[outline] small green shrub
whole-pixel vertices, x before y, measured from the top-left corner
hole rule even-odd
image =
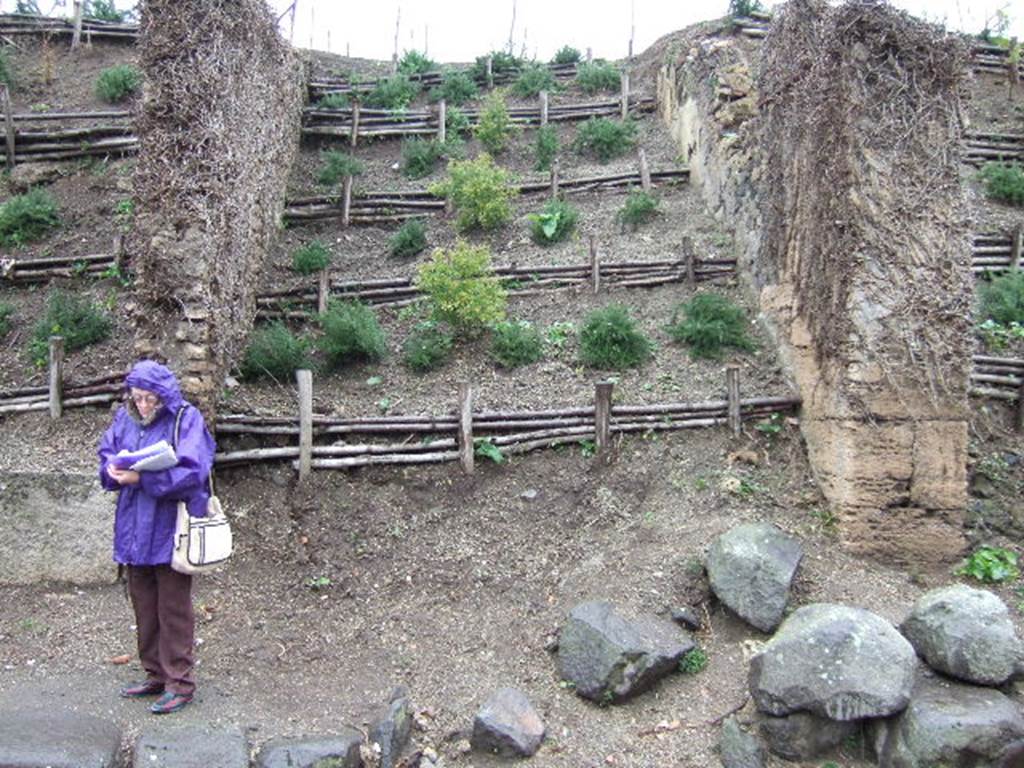
[[[294,250],[292,263],[293,269],[301,274],[306,275],[321,271],[330,265],[332,258],[332,253],[320,240],[314,240]]]
[[[492,51],[491,53],[477,57],[473,66],[469,72],[476,82],[486,82],[486,63],[489,56],[492,60],[492,74],[496,76],[500,74],[517,72],[523,67],[523,60],[506,51]]]
[[[141,73],[132,65],[119,65],[103,70],[96,81],[96,94],[102,100],[109,103],[120,103],[136,92],[141,84]]]
[[[588,315],[580,332],[580,357],[582,362],[589,367],[600,369],[620,369],[639,366],[652,355],[653,345],[638,328],[625,307],[618,305],[614,305],[595,311]]]
[[[448,176],[444,181],[430,186],[431,193],[450,199],[457,213],[456,227],[462,232],[478,228],[486,230],[495,229],[509,221],[512,214],[510,201],[518,192],[512,185],[512,178],[506,170],[495,164],[489,155],[483,154],[473,160],[449,161]]]
[[[7,247],[20,245],[40,238],[50,229],[59,224],[57,204],[49,193],[37,187],[24,194],[12,197],[0,206],[0,244]]]
[[[467,102],[478,97],[479,93],[477,84],[466,71],[448,70],[444,72],[442,84],[430,90],[429,99],[433,101],[445,100],[448,107],[463,105]]]
[[[277,321],[254,330],[239,367],[240,374],[244,379],[251,380],[267,377],[283,382],[291,380],[297,370],[310,368],[309,346],[307,340],[295,336],[282,321]]]
[[[1019,576],[1018,559],[1017,553],[1004,548],[987,546],[981,546],[970,555],[955,572],[956,575],[965,575],[986,583],[998,583],[1015,580]]]
[[[543,358],[544,341],[536,327],[525,321],[496,323],[492,330],[493,337],[490,353],[493,359],[502,367],[510,369],[536,362]]]
[[[978,174],[984,184],[986,195],[990,198],[1003,201],[1016,206],[1024,206],[1024,167],[1015,164],[1003,163],[987,163]]]
[[[49,336],[59,335],[64,338],[64,350],[70,352],[104,340],[109,336],[113,322],[105,311],[87,297],[56,290],[49,297],[44,314],[35,325],[30,342],[30,351],[33,361],[38,365],[45,365],[49,355]]]
[[[328,186],[335,186],[343,181],[344,177],[360,175],[364,169],[362,163],[349,154],[338,150],[326,150],[321,155],[322,166],[318,174],[318,180],[321,185]]]
[[[433,321],[425,321],[416,325],[403,344],[402,351],[404,364],[414,371],[421,372],[436,369],[445,363],[449,356],[453,346],[453,336],[438,323]]]
[[[559,147],[558,133],[556,128],[550,124],[538,129],[535,144],[535,170],[542,171],[550,171],[552,164],[558,153]]]
[[[630,189],[623,207],[616,215],[622,223],[634,230],[641,224],[649,221],[657,215],[659,203],[658,198],[642,190]]]
[[[606,162],[631,150],[635,144],[636,127],[632,121],[614,121],[609,119],[592,117],[579,126],[574,144],[579,153],[595,157],[602,162]]]
[[[747,322],[744,312],[725,297],[715,293],[701,293],[676,308],[668,332],[672,340],[689,345],[691,357],[717,359],[726,347],[750,351],[754,346],[747,333]]]
[[[413,50],[406,50],[398,65],[398,73],[407,75],[421,74],[437,70],[437,64],[423,53]]]
[[[586,62],[579,65],[575,79],[578,86],[587,94],[594,94],[600,92],[614,92],[621,89],[621,74],[616,66],[604,60],[595,60],[591,62]]]
[[[0,338],[2,338],[8,334],[11,328],[11,318],[14,313],[14,307],[4,302],[0,302]]]
[[[322,109],[346,109],[351,107],[351,100],[349,94],[345,93],[331,93],[321,97],[317,102],[315,106]]]
[[[322,336],[318,342],[318,347],[324,355],[328,366],[335,368],[356,360],[366,360],[373,361],[381,359],[387,351],[385,334],[371,308],[363,304],[355,302],[338,302],[330,305],[326,313],[321,316]]]
[[[531,62],[522,69],[512,86],[513,93],[522,98],[536,97],[542,91],[553,92],[560,89],[551,70],[545,65]]]
[[[405,176],[410,179],[419,179],[429,175],[434,171],[437,163],[442,157],[445,151],[444,145],[435,139],[424,139],[419,137],[402,140],[402,169]]]
[[[85,5],[83,9],[83,18],[118,23],[125,21],[125,12],[118,10],[112,0],[90,0]]]
[[[752,14],[763,10],[760,0],[730,0],[729,4],[728,15],[733,18],[748,18]]]
[[[422,252],[427,247],[426,230],[425,226],[418,218],[406,222],[390,239],[390,252],[393,256],[403,258],[410,258]]]
[[[518,128],[511,121],[504,95],[498,90],[489,95],[480,114],[479,120],[474,133],[486,150],[492,155],[502,153]]]
[[[434,320],[448,323],[457,331],[472,335],[504,319],[507,299],[505,291],[493,273],[490,252],[486,246],[473,246],[460,240],[452,250],[435,249],[430,261],[420,266],[416,280],[416,287],[427,296]]]
[[[978,324],[977,328],[987,349],[994,350],[1003,350],[1013,341],[1024,340],[1024,324],[1013,322],[1006,325],[997,322],[990,318]]]
[[[557,51],[551,63],[561,64],[578,63],[581,59],[581,55],[580,51],[568,45],[565,45]]]
[[[468,133],[470,130],[470,124],[469,119],[463,111],[457,107],[451,107],[446,109],[446,126],[450,141],[452,137]]]
[[[706,652],[700,648],[693,648],[681,657],[679,664],[679,671],[684,674],[695,675],[703,671],[707,667],[708,659]]]
[[[1009,326],[1013,324],[1024,325],[1024,271],[1012,270],[988,282],[982,282],[978,288],[980,309],[982,317],[1004,326]]]
[[[578,212],[573,206],[561,199],[553,199],[546,204],[540,213],[527,215],[531,223],[531,236],[535,243],[542,245],[548,245],[563,241],[572,234],[575,229],[578,218]]]
[[[406,75],[398,74],[380,81],[372,91],[366,95],[364,100],[367,106],[397,111],[406,109],[420,92],[419,84],[410,80]]]

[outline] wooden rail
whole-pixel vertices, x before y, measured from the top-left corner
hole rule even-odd
[[[0,36],[10,36],[31,34],[38,35],[64,35],[73,36],[76,30],[73,22],[67,19],[24,14],[0,14]],[[120,40],[131,42],[137,41],[139,34],[138,25],[134,24],[109,22],[95,19],[82,19],[81,24],[81,35],[87,43],[91,40],[99,39]]]

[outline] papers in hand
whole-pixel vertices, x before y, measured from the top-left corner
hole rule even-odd
[[[128,469],[136,471],[154,471],[166,469],[177,465],[178,461],[173,446],[162,440],[158,442],[133,452],[123,450],[114,456],[111,462],[116,469]]]

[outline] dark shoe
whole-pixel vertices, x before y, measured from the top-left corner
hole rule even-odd
[[[120,691],[121,696],[127,698],[137,698],[161,694],[164,690],[164,684],[158,680],[148,679],[142,682],[123,687]]]
[[[183,708],[192,702],[193,694],[189,693],[178,693],[166,691],[158,700],[151,705],[150,711],[155,714],[166,714],[175,712]]]

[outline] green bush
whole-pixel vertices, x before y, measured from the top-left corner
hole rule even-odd
[[[987,163],[978,174],[985,186],[986,195],[990,198],[1003,201],[1016,206],[1024,206],[1024,168],[1019,165],[1004,163]]]
[[[445,150],[444,145],[435,139],[426,139],[418,137],[402,140],[402,172],[408,179],[419,179],[429,175],[433,172],[437,163],[443,157]]]
[[[404,258],[410,258],[422,252],[427,247],[426,229],[421,220],[415,219],[406,222],[390,239],[390,251],[393,256]]]
[[[729,4],[728,15],[734,18],[749,18],[753,12],[759,12],[763,10],[760,0],[730,0]]]
[[[364,171],[362,163],[349,154],[338,150],[326,150],[321,155],[322,166],[318,174],[318,180],[321,185],[328,186],[336,186],[346,177],[359,175]]]
[[[577,151],[582,154],[589,154],[602,162],[606,162],[631,150],[635,144],[636,127],[632,121],[614,121],[609,119],[592,117],[579,126],[574,144]]]
[[[529,63],[520,72],[512,87],[513,93],[522,98],[536,97],[541,91],[553,92],[560,89],[551,70],[546,65],[535,63]]]
[[[517,72],[523,67],[523,60],[506,51],[492,51],[491,53],[477,57],[473,66],[469,72],[476,82],[486,82],[486,63],[489,56],[492,60],[492,74],[496,76],[500,74]]]
[[[429,99],[433,101],[445,100],[448,107],[461,105],[477,97],[479,93],[477,84],[466,71],[446,70],[441,85],[430,90]]]
[[[621,222],[635,230],[641,224],[651,220],[657,215],[659,203],[658,198],[646,192],[636,189],[630,189],[623,207],[617,214]]]
[[[1004,326],[1010,326],[1013,322],[1024,326],[1024,271],[1012,270],[988,282],[981,282],[978,288],[980,308],[982,317]]]
[[[475,135],[487,151],[493,155],[502,152],[518,129],[511,121],[504,95],[498,90],[488,96],[481,111],[478,123],[474,130]]]
[[[398,73],[407,75],[421,74],[437,70],[437,64],[424,54],[414,50],[406,50],[398,65]]]
[[[556,128],[550,124],[538,129],[535,146],[535,170],[542,171],[550,171],[553,162],[558,153],[559,147],[558,133]]]
[[[0,206],[0,245],[9,247],[23,244],[42,237],[48,230],[58,225],[59,221],[56,203],[49,193],[42,189],[36,188],[24,194],[12,197]]]
[[[530,214],[526,217],[531,221],[531,236],[535,243],[542,245],[548,245],[563,241],[572,234],[576,226],[579,214],[575,208],[563,200],[559,199],[553,199],[548,202],[539,214]]]
[[[382,358],[387,350],[386,337],[372,309],[364,304],[353,302],[339,302],[331,304],[320,320],[323,332],[318,342],[318,347],[325,357],[328,366],[334,368],[339,367],[351,361],[360,360],[376,361]]]
[[[332,253],[320,240],[314,240],[294,250],[292,268],[301,274],[306,275],[321,271],[330,265],[332,258]]]
[[[464,112],[457,107],[451,107],[446,109],[446,125],[449,140],[456,136],[459,136],[470,131],[470,123],[468,118]]]
[[[118,23],[125,22],[125,12],[119,11],[112,0],[89,0],[83,9],[83,18]]]
[[[420,266],[416,280],[416,287],[427,296],[434,320],[449,323],[456,331],[472,335],[504,319],[507,299],[505,291],[493,273],[490,252],[486,246],[473,246],[460,240],[452,250],[435,249],[430,261]]]
[[[560,64],[578,63],[581,59],[581,55],[580,51],[570,46],[566,45],[557,51],[551,63]]]
[[[539,331],[531,323],[524,321],[507,321],[498,323],[492,329],[492,341],[490,353],[493,359],[502,367],[509,369],[533,363],[543,358],[544,341]]]
[[[638,328],[625,307],[618,305],[614,305],[595,311],[588,315],[579,334],[581,361],[589,367],[601,369],[619,369],[639,366],[652,355],[653,345]]]
[[[1019,561],[1017,553],[1001,547],[981,546],[967,558],[955,572],[956,575],[966,575],[986,583],[996,583],[1015,580],[1019,575]]]
[[[457,213],[456,226],[461,232],[477,228],[488,230],[497,228],[510,220],[512,214],[510,201],[518,192],[512,185],[512,178],[506,170],[495,164],[489,155],[483,154],[473,160],[449,161],[447,180],[430,186],[431,193],[450,199]]]
[[[416,325],[403,344],[402,351],[404,364],[411,369],[418,372],[423,372],[441,367],[447,359],[453,347],[453,336],[438,323],[431,321],[425,321]]]
[[[282,321],[277,321],[254,330],[239,367],[240,374],[244,379],[251,380],[268,377],[283,383],[292,379],[296,370],[311,368],[308,342],[304,339],[295,336]]]
[[[593,94],[604,91],[614,92],[621,89],[621,74],[616,66],[603,60],[596,60],[583,63],[578,66],[575,80],[579,87],[587,94]]]
[[[749,351],[755,347],[747,332],[747,321],[743,310],[732,303],[728,298],[716,293],[702,293],[679,305],[675,311],[668,332],[673,340],[689,345],[692,358],[720,358],[723,349],[729,347]]]
[[[420,92],[419,84],[410,80],[406,75],[399,74],[380,81],[372,91],[366,95],[364,100],[367,106],[397,111],[406,109]]]
[[[15,312],[13,306],[4,302],[0,302],[0,338],[3,338],[11,330],[11,318]]]
[[[321,97],[317,102],[315,106],[322,109],[346,109],[351,107],[351,100],[349,94],[345,93],[331,93]]]
[[[140,73],[133,65],[119,65],[103,70],[96,81],[96,93],[99,98],[109,103],[120,103],[136,92],[140,86],[142,78]]]
[[[679,671],[684,674],[697,675],[707,667],[708,659],[706,652],[699,647],[695,647],[682,656],[679,662]]]
[[[43,316],[35,324],[29,346],[31,355],[36,365],[45,365],[49,355],[49,336],[59,335],[64,338],[64,350],[70,352],[104,340],[109,336],[112,325],[110,317],[97,305],[87,297],[56,290],[50,294]]]

